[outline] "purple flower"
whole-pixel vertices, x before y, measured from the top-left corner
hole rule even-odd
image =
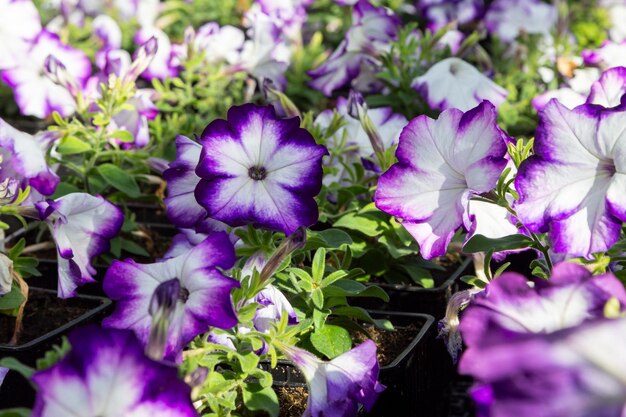
[[[583,105],[571,111],[553,99],[541,113],[534,144],[535,154],[521,164],[515,184],[520,196],[516,209],[519,218],[530,231],[540,233],[549,232],[555,252],[578,256],[588,256],[595,252],[606,251],[619,239],[622,221],[626,221],[626,199],[623,191],[626,186],[626,141],[622,140],[622,125],[626,119],[626,113],[606,110],[596,106]]]
[[[472,394],[485,416],[496,417],[613,417],[622,416],[626,405],[626,338],[626,318],[613,320],[602,319],[588,322],[580,326],[545,335],[541,334],[517,342],[494,345],[482,352],[479,360],[462,360],[460,370],[464,373],[470,374],[480,382]]]
[[[312,77],[310,86],[329,96],[336,90],[349,85],[351,81],[357,78],[362,69],[362,65],[367,66],[369,61],[373,60],[382,52],[388,49],[390,42],[396,38],[396,33],[400,23],[398,18],[387,9],[380,7],[375,7],[366,0],[361,0],[353,7],[352,24],[346,33],[345,38],[327,60],[320,66],[308,74]]]
[[[99,15],[94,19],[92,24],[94,33],[102,43],[102,49],[107,50],[116,50],[122,48],[122,33],[120,28],[114,19],[107,15]]]
[[[53,194],[60,180],[47,164],[44,149],[46,144],[40,142],[41,135],[33,136],[17,130],[0,118],[0,184],[10,180],[18,182],[22,189],[29,185],[43,195],[49,195]]]
[[[172,51],[172,46],[169,37],[160,29],[152,27],[146,27],[136,33],[134,40],[137,45],[143,45],[152,38],[156,39],[158,45],[154,57],[150,62],[147,68],[140,74],[145,78],[149,80],[155,79],[163,79],[171,77],[175,77],[178,73],[178,69],[172,62],[174,55]]]
[[[180,66],[187,59],[188,49],[191,48],[195,54],[203,53],[205,62],[211,64],[216,64],[222,62],[226,62],[232,64],[238,60],[245,41],[245,35],[243,31],[236,27],[228,25],[220,27],[218,23],[214,22],[209,22],[200,27],[196,33],[190,28],[191,37],[185,39],[185,43],[181,45],[174,45],[176,57]]]
[[[549,36],[552,29],[555,27],[557,19],[557,11],[554,6],[543,2],[539,0],[496,0],[491,5],[485,17],[485,23],[489,32],[498,36],[501,41],[506,42],[511,42],[517,38],[521,33],[534,34],[540,34],[544,36]]]
[[[370,339],[358,346],[328,362],[322,361],[312,354],[304,350],[291,346],[282,345],[281,350],[302,372],[307,380],[309,395],[307,408],[302,417],[317,417],[322,416],[347,417],[356,415],[359,402],[369,412],[373,406],[379,394],[386,388],[378,382],[379,366],[376,355],[376,345]]]
[[[272,285],[270,283],[257,294],[252,301],[262,305],[257,310],[253,320],[254,326],[258,331],[264,333],[268,332],[273,324],[279,322],[284,313],[288,315],[288,325],[294,325],[300,322],[291,304],[283,294],[282,292]]]
[[[568,109],[573,109],[585,103],[586,99],[584,95],[579,93],[568,87],[563,87],[555,90],[549,90],[533,98],[531,104],[538,112],[542,111],[551,100],[555,99]]]
[[[608,70],[603,73],[598,81],[593,84],[588,98],[587,99],[587,103],[599,105],[606,108],[613,108],[621,105],[623,97],[626,93],[626,67],[616,67]]]
[[[68,73],[82,86],[91,74],[91,64],[88,57],[81,51],[61,43],[57,35],[44,30],[38,34],[26,52],[25,58],[15,67],[2,71],[2,80],[13,89],[15,99],[22,114],[44,118],[56,111],[64,117],[72,114],[76,109],[76,102],[70,91],[56,83],[44,73],[46,60],[51,55],[63,64]]]
[[[84,193],[72,193],[55,200],[46,200],[35,204],[41,219],[47,222],[51,228],[53,237],[57,246],[58,258],[58,293],[60,298],[67,298],[75,295],[77,287],[89,282],[94,282],[95,268],[90,264],[93,259],[109,250],[109,241],[120,231],[124,218],[122,211],[113,204],[99,196],[94,196]]]
[[[157,91],[150,89],[140,89],[136,91],[136,95],[126,102],[130,107],[122,110],[116,113],[111,120],[109,127],[110,131],[127,131],[131,133],[134,139],[132,143],[123,143],[122,148],[140,148],[145,146],[149,143],[150,137],[148,122],[150,120],[154,120],[158,114],[158,109],[153,101]]]
[[[424,74],[413,81],[413,86],[427,101],[431,109],[444,110],[450,108],[456,108],[462,111],[466,111],[480,104],[484,100],[489,100],[496,108],[504,102],[508,92],[481,73],[472,65],[456,57],[451,57],[438,62],[434,65]]]
[[[449,23],[455,21],[462,25],[472,22],[482,15],[484,6],[483,0],[419,0],[417,5],[421,12],[429,21],[428,28],[433,32],[440,29]]]
[[[67,355],[52,367],[34,374],[33,380],[38,387],[36,402],[33,411],[33,417],[83,416],[114,417],[126,416],[181,417],[195,417],[197,414],[191,402],[191,388],[178,378],[178,370],[174,367],[153,361],[144,355],[143,348],[133,333],[129,331],[105,329],[89,326],[74,331],[68,336],[72,349]]]
[[[403,219],[403,225],[419,243],[422,256],[427,259],[445,254],[447,246],[455,233],[465,222],[469,229],[468,201],[472,196],[492,190],[507,163],[504,157],[506,153],[505,135],[496,124],[497,112],[490,102],[484,102],[475,108],[465,113],[455,109],[444,110],[436,121],[423,115],[413,119],[402,132],[396,155],[399,161],[380,177],[375,197],[376,206],[383,211]]]
[[[41,22],[39,14],[31,0],[0,0],[0,70],[7,69],[20,65],[25,58],[26,52],[29,47],[29,42],[36,37],[41,30]]]
[[[151,301],[155,292],[163,283],[177,279],[180,288],[175,308],[169,320],[168,333],[164,354],[166,358],[173,359],[179,355],[185,345],[198,335],[209,331],[209,326],[227,329],[237,324],[237,320],[230,295],[232,289],[240,286],[238,282],[225,276],[218,268],[225,269],[231,268],[235,261],[234,247],[225,233],[215,233],[187,252],[175,257],[151,264],[137,264],[132,260],[114,261],[106,274],[103,285],[105,293],[112,299],[117,301],[117,307],[113,314],[104,320],[103,325],[108,327],[133,329],[144,344],[148,343],[152,323],[151,312]]]
[[[608,300],[615,297],[620,303],[622,308],[626,307],[626,292],[620,281],[611,273],[594,277],[584,266],[564,262],[554,266],[550,280],[536,279],[529,280],[517,273],[506,272],[489,283],[484,291],[476,295],[470,305],[463,313],[460,328],[465,343],[468,348],[465,354],[465,361],[479,360],[483,349],[498,343],[512,343],[529,335],[539,333],[549,333],[576,326],[586,321],[604,317],[604,308]]]
[[[605,41],[600,48],[593,50],[585,50],[581,53],[586,65],[596,65],[606,69],[621,66],[626,66],[626,41],[622,41],[621,43],[617,43],[609,41]]]
[[[263,107],[251,104],[231,107],[228,113],[228,120],[219,119],[210,123],[202,134],[203,149],[196,173],[202,178],[195,191],[196,200],[207,210],[209,217],[226,223],[232,227],[250,224],[291,234],[300,226],[309,226],[315,223],[318,217],[318,209],[314,199],[321,189],[322,181],[322,158],[327,152],[324,147],[316,144],[310,133],[300,127],[300,118],[278,119],[272,106]]]

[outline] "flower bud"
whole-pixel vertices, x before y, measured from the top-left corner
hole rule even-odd
[[[301,117],[301,113],[297,107],[284,93],[277,89],[274,83],[271,79],[265,78],[263,81],[262,90],[265,100],[273,106],[278,116],[284,118],[297,117]]]
[[[158,48],[158,40],[153,36],[141,45],[137,51],[133,62],[124,78],[125,81],[135,81],[149,66],[156,55]]]
[[[367,114],[368,107],[362,95],[354,90],[351,90],[349,94],[348,103],[348,114],[353,118],[359,120],[370,141],[371,144],[374,151],[377,155],[382,155],[384,152],[383,142],[377,129]]]
[[[66,66],[53,55],[48,55],[44,62],[44,70],[47,76],[55,82],[68,90],[73,97],[77,97],[80,91],[80,89],[76,80],[67,70]]]
[[[13,262],[4,254],[0,253],[0,296],[1,296],[10,292],[12,287],[13,277]]]
[[[177,303],[185,290],[180,285],[178,278],[173,278],[158,285],[153,294],[149,306],[149,313],[152,317],[152,321],[146,353],[147,355],[155,360],[162,360],[168,339],[168,334],[169,328],[176,310]]]
[[[293,233],[283,240],[279,246],[269,259],[263,268],[260,274],[261,283],[262,282],[270,278],[280,266],[285,258],[288,256],[294,251],[303,247],[306,242],[306,227],[300,227]]]

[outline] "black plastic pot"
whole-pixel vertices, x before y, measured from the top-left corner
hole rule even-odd
[[[62,337],[75,327],[86,324],[99,322],[107,313],[112,303],[109,299],[85,295],[78,295],[76,299],[93,304],[92,308],[80,316],[68,322],[62,326],[26,343],[14,346],[0,343],[0,358],[12,357],[29,366],[35,367],[37,360],[41,358],[55,345],[61,343]],[[28,381],[14,371],[10,371],[0,387],[0,408],[23,407],[32,407],[35,395],[35,391]],[[50,294],[52,297],[56,297],[56,292],[51,290],[31,287],[29,293],[41,292]]]
[[[355,304],[368,309],[373,309],[387,311],[395,311],[428,314],[439,320],[444,317],[447,304],[452,294],[458,291],[462,282],[458,279],[469,272],[469,268],[472,260],[468,258],[461,263],[456,269],[449,271],[440,273],[437,270],[434,277],[436,281],[436,286],[432,288],[425,288],[415,285],[397,284],[377,283],[376,285],[384,289],[389,296],[389,303],[376,299],[365,298],[353,300]]]
[[[380,368],[379,381],[387,387],[381,394],[376,404],[370,414],[361,409],[359,416],[382,417],[434,417],[432,399],[435,394],[431,381],[435,369],[431,345],[435,338],[434,317],[425,314],[383,311],[370,311],[371,317],[389,319],[397,328],[414,324],[418,329],[418,333],[402,352],[390,363]],[[279,361],[279,365],[272,370],[269,363],[261,363],[262,368],[271,372],[274,380],[274,385],[280,387],[291,387],[306,386],[306,381],[298,369],[290,361]]]

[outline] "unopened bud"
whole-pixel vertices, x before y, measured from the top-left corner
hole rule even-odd
[[[272,255],[263,268],[260,274],[260,280],[262,282],[270,278],[280,266],[286,257],[296,250],[304,247],[306,242],[306,227],[300,227],[293,233],[284,239],[276,250]]]
[[[368,107],[362,95],[354,90],[351,90],[349,94],[348,103],[348,114],[353,118],[358,120],[368,137],[374,151],[380,158],[384,153],[384,146],[379,133],[367,113],[368,111]]]
[[[80,89],[76,80],[67,70],[66,66],[62,62],[52,55],[48,55],[44,62],[44,70],[47,76],[55,82],[68,90],[73,97],[77,97],[79,93]]]
[[[301,113],[297,107],[284,93],[277,89],[274,83],[271,79],[265,78],[263,81],[262,90],[265,100],[273,106],[278,116],[283,118],[290,117],[301,117]]]
[[[153,36],[138,48],[134,60],[131,65],[128,72],[125,77],[125,81],[135,81],[150,65],[156,55],[158,48],[158,40]]]

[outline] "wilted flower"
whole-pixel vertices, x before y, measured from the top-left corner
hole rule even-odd
[[[459,58],[452,57],[440,61],[435,64],[424,74],[413,81],[413,86],[427,101],[431,109],[445,110],[451,108],[456,108],[462,111],[466,111],[478,105],[484,100],[489,100],[496,108],[504,101],[508,92],[478,71],[475,67]]]
[[[78,86],[82,87],[91,73],[91,64],[88,57],[81,51],[61,43],[57,35],[44,30],[40,32],[30,45],[25,54],[25,58],[16,66],[2,71],[2,80],[13,89],[15,99],[22,114],[44,118],[56,111],[62,116],[70,116],[76,109],[76,102],[70,91],[65,87],[55,83],[45,72],[47,58],[51,55],[62,64],[67,72],[76,82]]]
[[[490,6],[485,17],[485,23],[489,32],[498,36],[501,41],[506,42],[510,42],[514,40],[522,33],[531,34],[540,34],[544,36],[549,36],[551,30],[555,27],[557,19],[557,11],[554,5],[548,4],[538,0],[496,0]]]
[[[552,100],[541,113],[534,144],[534,155],[521,164],[515,184],[520,196],[516,209],[519,218],[530,231],[540,233],[549,232],[555,252],[579,256],[588,256],[595,252],[606,251],[619,239],[622,221],[626,221],[626,203],[624,191],[626,184],[626,141],[622,140],[622,127],[626,120],[626,113],[606,110],[599,107],[584,105],[570,111],[556,100]]]
[[[231,107],[228,113],[228,120],[219,119],[210,123],[204,131],[201,139],[203,146],[200,162],[196,170],[197,175],[202,178],[195,191],[196,199],[207,211],[210,218],[225,222],[231,226],[251,224],[290,234],[302,225],[307,226],[314,224],[318,217],[318,211],[314,196],[321,190],[322,172],[321,158],[328,152],[324,147],[316,144],[310,133],[300,127],[300,118],[279,119],[271,106],[264,107],[251,104]]]
[[[450,23],[455,21],[462,25],[469,23],[481,16],[483,12],[484,6],[483,0],[418,0],[417,5],[421,12],[428,20],[428,27],[433,32],[438,30]]]
[[[0,252],[0,296],[4,295],[10,292],[12,288],[13,278],[13,262],[7,256]]]
[[[114,237],[120,231],[124,218],[122,211],[113,204],[99,196],[94,196],[84,193],[71,193],[55,200],[49,200],[38,202],[35,206],[39,213],[40,219],[46,221],[49,225],[57,247],[58,257],[58,293],[60,298],[67,298],[75,295],[77,287],[89,282],[94,282],[95,269],[91,264],[93,258],[109,250],[109,240]]]
[[[599,105],[606,108],[613,108],[621,105],[623,97],[626,93],[626,67],[616,67],[608,70],[603,73],[598,81],[595,82],[591,87],[591,91],[587,100],[587,103]]]
[[[152,325],[152,317],[161,306],[154,298],[155,294],[164,283],[169,283],[168,287],[173,288],[172,280],[177,280],[179,291],[175,295],[176,300],[175,309],[166,316],[168,322],[167,339],[162,347],[166,358],[173,359],[179,355],[183,347],[196,336],[209,331],[209,326],[227,329],[237,324],[237,320],[230,295],[232,289],[239,286],[238,282],[225,276],[218,268],[225,269],[231,268],[235,261],[234,247],[225,233],[214,233],[196,246],[181,255],[151,264],[137,264],[132,260],[114,261],[105,276],[103,285],[105,293],[112,299],[117,301],[117,307],[113,314],[104,320],[103,324],[108,327],[133,329],[144,344],[148,344]]]
[[[335,416],[355,416],[360,402],[368,412],[373,407],[379,394],[385,387],[378,382],[379,366],[376,355],[376,345],[370,339],[358,346],[328,362],[322,361],[308,351],[298,348],[281,344],[280,349],[301,371],[307,380],[309,396],[306,410],[302,417]]]
[[[29,43],[38,35],[42,28],[39,13],[31,0],[0,0],[0,70],[9,69],[16,66],[21,65],[26,58],[26,52],[29,48]]]
[[[73,331],[69,336],[69,341],[72,347],[71,351],[56,364],[49,368],[34,374],[33,381],[38,387],[36,402],[33,411],[33,417],[54,417],[71,415],[86,417],[96,416],[102,417],[139,416],[168,417],[196,417],[197,414],[191,402],[190,387],[178,378],[178,369],[152,360],[144,355],[142,346],[131,331],[98,328],[93,325]]]
[[[505,135],[496,124],[497,112],[490,102],[484,102],[475,108],[465,113],[455,109],[444,110],[436,121],[423,115],[413,119],[402,132],[396,155],[399,161],[380,177],[375,197],[376,206],[385,212],[403,219],[403,225],[419,243],[422,256],[427,259],[443,255],[454,234],[465,223],[469,229],[468,201],[472,196],[493,190],[507,162],[504,156],[506,152]]]
[[[395,39],[400,20],[387,9],[380,7],[375,7],[366,0],[359,0],[353,8],[352,19],[352,24],[346,33],[345,38],[327,60],[319,67],[309,72],[312,79],[309,84],[329,97],[337,89],[347,86],[353,80],[357,78],[362,69],[362,65],[367,66],[369,61],[377,58],[379,54],[388,49],[391,41]]]
[[[478,382],[472,393],[485,415],[492,417],[578,417],[621,416],[626,405],[626,338],[626,318],[614,320],[602,319],[588,322],[583,325],[549,334],[540,334],[511,343],[493,345],[481,352],[481,356],[468,360],[462,359],[460,371],[472,375]]]
[[[46,163],[44,148],[46,144],[38,142],[41,135],[33,136],[17,130],[0,118],[0,183],[15,181],[22,189],[30,185],[41,194],[46,195],[53,194],[60,180],[58,176],[54,173]]]

